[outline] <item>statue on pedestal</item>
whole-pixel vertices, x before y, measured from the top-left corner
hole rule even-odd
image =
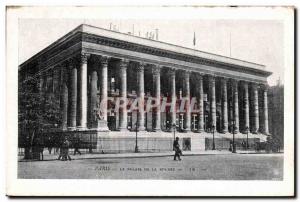
[[[101,107],[100,108],[100,103],[98,102],[97,101],[96,106],[93,111],[94,113],[94,122],[96,126],[97,129],[104,130],[108,130],[107,123],[107,121],[105,119],[105,115]]]

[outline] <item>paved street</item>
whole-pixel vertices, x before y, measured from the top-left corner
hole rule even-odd
[[[187,179],[197,179],[232,180],[282,180],[283,174],[283,154],[225,154],[223,155],[209,155],[183,156],[181,161],[175,161],[170,157],[153,157],[131,158],[92,159],[65,161],[44,161],[22,162],[18,162],[18,177],[21,178],[73,179]]]

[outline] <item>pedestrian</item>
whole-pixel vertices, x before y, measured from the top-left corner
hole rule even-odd
[[[76,155],[76,153],[79,153],[81,156],[81,152],[79,151],[80,143],[80,138],[79,137],[75,137],[74,146],[74,155]]]
[[[176,137],[176,141],[175,139],[173,143],[173,148],[175,152],[174,157],[174,159],[175,161],[178,156],[178,160],[181,161],[180,154],[182,157],[182,152],[180,148],[179,141],[179,137]]]
[[[66,136],[64,142],[63,140],[62,149],[62,159],[63,161],[70,160],[71,162],[71,157],[69,156],[69,152],[70,142],[69,142],[67,137]]]
[[[245,149],[246,151],[246,142],[243,140],[241,144],[244,151]]]
[[[63,157],[63,140],[61,136],[60,139],[59,137],[56,141],[56,144],[58,148],[59,152],[58,160],[61,160]]]

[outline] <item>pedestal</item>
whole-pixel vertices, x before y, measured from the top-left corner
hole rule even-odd
[[[107,121],[105,120],[98,120],[96,124],[96,127],[97,131],[109,131],[109,129],[107,125]]]

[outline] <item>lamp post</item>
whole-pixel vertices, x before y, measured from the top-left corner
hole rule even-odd
[[[176,124],[174,123],[171,125],[173,126],[174,136],[174,141],[175,139],[176,128]]]
[[[135,124],[136,128],[135,127],[136,131],[136,140],[135,149],[135,153],[138,153],[139,152],[138,149],[137,134],[138,136],[138,128],[139,124],[138,126],[139,113],[137,113],[137,119]]]
[[[248,140],[249,127],[247,125],[246,130],[247,135],[246,144],[246,149],[247,151],[249,146],[247,145],[249,145]]]
[[[212,150],[215,150],[215,140],[214,136],[215,126],[213,124],[212,126],[213,140]]]
[[[232,132],[233,136],[232,147],[232,153],[236,153],[235,140],[235,120],[233,120],[232,123]]]

